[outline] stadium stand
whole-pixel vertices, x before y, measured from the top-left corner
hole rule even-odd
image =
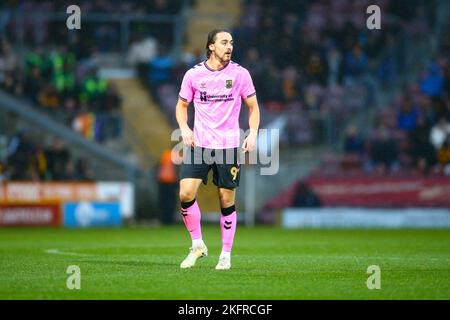
[[[288,146],[308,145],[326,142],[325,134],[327,117],[331,117],[335,126],[343,133],[347,119],[356,113],[365,113],[365,109],[375,108],[379,103],[376,99],[381,89],[391,87],[405,68],[404,62],[393,54],[401,55],[404,48],[400,41],[404,31],[423,36],[432,27],[422,22],[423,18],[428,22],[432,21],[432,6],[417,1],[418,11],[407,16],[391,1],[380,1],[383,12],[390,12],[382,30],[367,31],[365,11],[368,2],[334,1],[295,2],[289,1],[242,1],[241,18],[232,30],[236,46],[233,58],[249,69],[253,76],[259,99],[263,106],[262,125],[266,125],[282,114],[287,115],[288,124],[281,141]],[[202,51],[198,50],[184,56],[183,60],[175,61],[162,52],[148,64],[148,76],[144,79],[174,126],[173,111],[181,78],[185,71],[197,62],[204,59]],[[334,132],[327,132],[328,136],[334,136]],[[241,121],[245,126],[245,117]]]
[[[95,68],[90,67],[85,63],[81,63],[73,53],[66,47],[47,52],[29,51],[26,55],[24,60],[10,63],[14,55],[10,50],[10,44],[4,40],[2,54],[0,54],[0,63],[4,62],[8,67],[2,70],[4,80],[0,82],[0,88],[37,106],[59,121],[68,125],[88,139],[100,142],[112,138],[116,138],[121,135],[120,101],[116,92],[105,80],[98,77]]]
[[[0,180],[53,182],[86,181],[129,181],[136,189],[136,208],[148,208],[140,211],[144,214],[157,214],[158,210],[152,209],[156,198],[156,182],[152,180],[151,159],[144,155],[145,165],[137,160],[138,156],[134,148],[136,138],[123,115],[121,90],[105,74],[105,68],[124,68],[128,62],[126,52],[138,41],[147,40],[173,47],[175,31],[175,14],[179,12],[182,6],[188,6],[191,1],[122,1],[102,0],[77,2],[82,12],[82,29],[70,32],[66,27],[66,8],[74,3],[67,1],[0,1],[0,89],[2,104],[0,111]],[[61,160],[55,148],[63,148],[65,156]],[[79,133],[75,135],[62,128],[61,124]],[[11,151],[16,142],[18,150]]]
[[[445,190],[450,174],[449,150],[450,132],[449,119],[450,113],[450,44],[448,37],[435,35],[438,43],[436,49],[419,72],[409,74],[411,81],[402,86],[396,87],[390,100],[376,109],[372,121],[365,122],[364,127],[351,124],[346,127],[342,147],[342,154],[328,154],[322,158],[319,164],[304,177],[296,181],[278,195],[267,202],[261,211],[260,220],[274,224],[276,210],[292,206],[294,202],[294,196],[301,185],[310,183],[320,195],[325,196],[325,206],[372,207],[392,208],[397,207],[447,207],[445,192],[430,194],[428,190]],[[352,191],[351,196],[340,196],[339,188],[345,188],[356,184],[363,192]],[[392,192],[385,192],[385,198],[376,197],[389,184]],[[377,201],[370,201],[371,196]],[[446,35],[445,28],[441,34]]]
[[[450,61],[448,51],[442,50],[427,66],[415,83],[398,92],[396,98],[387,106],[377,111],[373,124],[373,128],[365,135],[356,126],[348,126],[344,142],[344,152],[342,156],[332,159],[324,160],[323,166],[331,172],[348,174],[349,170],[357,173],[400,174],[436,174],[449,175],[448,160],[445,155],[447,148],[446,140],[449,136],[450,102],[449,96],[450,88]]]
[[[55,139],[51,145],[44,145],[36,140],[25,131],[20,131],[10,137],[0,136],[0,181],[12,181],[16,180],[21,181],[68,181],[95,180],[95,174],[89,166],[89,160],[85,158],[76,158],[72,156],[70,152],[61,139]]]
[[[281,134],[282,156],[291,160],[281,166],[278,188],[288,185],[314,166],[312,174],[346,175],[413,174],[444,175],[448,170],[448,146],[449,76],[448,46],[428,51],[427,37],[436,35],[437,18],[433,2],[412,0],[407,13],[398,1],[388,0],[377,1],[383,12],[383,29],[368,30],[365,24],[367,16],[365,10],[371,1],[326,0],[310,1],[283,1],[255,0],[232,1],[220,7],[215,2],[153,0],[148,2],[99,0],[78,2],[86,16],[81,32],[68,33],[55,26],[62,20],[36,19],[28,15],[23,16],[22,39],[19,27],[21,11],[63,13],[70,2],[26,0],[20,10],[14,1],[1,2],[0,9],[7,13],[0,18],[1,41],[0,52],[0,89],[36,106],[38,110],[80,133],[86,139],[105,144],[123,139],[127,132],[133,131],[133,148],[137,145],[146,156],[142,162],[155,162],[169,141],[159,138],[176,126],[174,112],[180,83],[186,70],[204,58],[203,50],[206,34],[218,21],[231,29],[236,43],[233,59],[250,70],[254,80],[262,110],[262,128],[282,119],[286,122]],[[142,86],[134,79],[107,81],[100,76],[100,62],[107,58],[113,67],[133,67],[140,78]],[[155,14],[174,18],[172,22],[148,23],[138,17],[146,14]],[[273,192],[267,183],[259,183],[258,197],[265,200]],[[128,37],[123,36],[120,15],[138,18],[127,25]],[[241,112],[241,127],[247,128],[246,112]],[[17,133],[13,130],[5,134],[7,142]],[[186,40],[181,47],[175,45],[178,36]],[[148,126],[149,119],[157,119],[158,126]],[[109,20],[97,21],[101,14],[108,14]],[[158,137],[157,143],[148,143],[150,137]],[[191,125],[195,110],[189,108]],[[317,154],[311,147],[323,148]],[[311,158],[307,161],[300,157],[306,154]],[[121,55],[117,60],[112,59],[112,54]]]
[[[23,18],[25,51],[21,60],[19,52],[12,51],[10,42],[18,42],[16,28],[21,12],[54,13],[65,13],[65,9],[70,5],[70,1],[37,1],[27,0],[19,8],[15,2],[3,3],[1,8],[10,15],[5,24],[0,53],[0,87],[7,91],[32,102],[46,111],[58,121],[65,123],[88,139],[101,142],[122,137],[123,122],[120,107],[121,103],[114,86],[109,85],[105,79],[99,77],[97,55],[120,51],[119,44],[120,29],[117,23],[111,22],[95,23],[85,22],[81,31],[67,36],[65,30],[56,24],[61,21],[45,20],[40,21],[29,15]],[[78,4],[82,9],[84,15],[94,14],[132,14],[137,15],[145,13],[164,15],[173,15],[180,11],[182,2],[161,0],[145,2],[135,1],[99,1],[82,1]],[[150,24],[136,22],[130,27],[132,31],[132,41],[145,35],[152,37],[161,44],[169,46],[173,41],[173,25],[168,26],[165,22]]]

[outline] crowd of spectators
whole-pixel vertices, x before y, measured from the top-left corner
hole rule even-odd
[[[450,51],[444,49],[439,56],[429,64],[415,84],[409,86],[396,97],[390,106],[381,110],[377,115],[373,129],[366,133],[354,126],[350,126],[346,133],[344,148],[348,166],[368,172],[382,173],[413,172],[424,174],[438,174],[450,175],[450,57]]]
[[[287,129],[281,138],[288,141],[290,145],[317,142],[317,133],[325,131],[326,125],[322,120],[315,125],[310,115],[319,114],[323,120],[325,115],[331,116],[335,124],[343,123],[359,110],[372,108],[377,102],[378,91],[392,85],[396,80],[397,75],[404,70],[403,60],[395,54],[401,54],[401,34],[407,32],[412,35],[425,35],[431,26],[432,6],[419,1],[409,1],[407,6],[402,5],[397,1],[385,0],[376,2],[383,14],[381,30],[369,30],[366,25],[367,17],[366,8],[373,3],[369,1],[328,0],[310,1],[288,1],[248,0],[244,3],[244,13],[238,26],[233,30],[236,43],[235,59],[240,60],[252,73],[258,92],[258,97],[263,103],[266,111],[281,112],[288,115]]]
[[[151,0],[147,1],[135,0],[82,0],[75,2],[68,0],[26,0],[20,1],[12,0],[0,1],[0,9],[10,13],[57,13],[67,15],[66,11],[68,7],[75,4],[79,6],[82,15],[93,14],[107,14],[116,21],[94,21],[86,19],[82,20],[82,27],[74,36],[79,37],[79,52],[87,56],[95,52],[121,51],[121,25],[119,19],[127,14],[140,15],[156,14],[161,15],[173,15],[179,12],[185,2],[189,3],[192,1],[176,0]],[[65,26],[65,18],[53,20],[37,19],[31,14],[24,16],[24,32],[25,42],[38,46],[67,42],[68,35]],[[173,30],[174,26],[172,22],[149,23],[145,22],[133,22],[130,32],[131,35],[143,34],[154,37],[158,41],[167,45],[173,41]],[[14,38],[17,21],[11,16],[9,23],[5,24],[11,31],[12,41]]]
[[[66,15],[66,9],[74,3],[70,1],[26,0],[24,1],[1,1],[0,8],[3,13],[0,18],[0,89],[6,91],[31,102],[74,129],[88,139],[102,143],[109,140],[121,137],[123,128],[120,106],[120,99],[116,91],[106,80],[99,77],[95,57],[99,53],[120,51],[122,31],[119,21],[93,21],[89,19],[82,20],[82,29],[70,33],[66,27],[65,19],[37,19],[32,13],[61,13]],[[166,15],[173,15],[180,11],[183,4],[191,1],[175,0],[129,1],[97,0],[91,1],[83,0],[76,3],[81,9],[82,16],[88,14],[108,14],[113,18],[120,19],[124,14],[143,15],[153,14]],[[173,27],[170,22],[150,23],[137,21],[130,24],[128,45],[140,39],[150,39],[163,45],[170,46],[173,40]],[[23,13],[23,54],[11,44],[20,44],[17,30],[21,13]]]
[[[122,124],[121,117],[119,96],[106,80],[98,77],[96,68],[90,60],[79,60],[75,53],[68,47],[64,45],[47,50],[41,49],[27,51],[23,61],[19,61],[18,56],[12,49],[8,41],[2,40],[0,44],[0,88],[39,107],[58,120],[68,125],[88,139],[103,142],[107,140],[120,137]]]
[[[20,131],[9,137],[0,135],[0,181],[9,180],[50,181],[76,181],[95,180],[95,175],[90,166],[88,159],[84,158],[74,158],[63,141],[57,138],[53,141],[51,145],[45,145],[38,140],[32,137],[25,131]]]
[[[401,35],[408,34],[413,37],[423,37],[432,31],[435,5],[433,1],[410,0],[407,5],[397,0],[380,0],[376,2],[383,12],[382,30],[368,30],[366,26],[366,8],[371,4],[369,0],[354,1],[343,0],[291,1],[243,0],[243,15],[232,31],[235,43],[233,59],[250,70],[257,90],[262,111],[262,126],[281,115],[287,116],[288,121],[281,139],[290,146],[313,143],[322,138],[326,123],[330,118],[336,123],[342,123],[358,110],[371,108],[375,105],[379,90],[392,87],[398,81],[398,75],[408,71],[402,50]],[[66,115],[67,123],[87,138],[101,141],[121,134],[120,101],[116,92],[102,79],[98,77],[95,65],[89,57],[96,52],[115,51],[120,41],[120,29],[113,23],[91,25],[87,22],[76,36],[67,37],[67,29],[54,27],[54,22],[46,22],[39,28],[35,27],[39,19],[25,20],[25,41],[33,46],[20,62],[10,43],[15,41],[16,32],[3,32],[11,37],[2,39],[0,47],[0,88],[31,101],[45,110]],[[397,97],[390,107],[379,112],[374,130],[367,133],[354,126],[349,127],[346,134],[344,166],[361,168],[368,172],[395,172],[404,168],[412,168],[424,172],[444,169],[449,157],[448,145],[449,111],[448,85],[449,61],[447,52],[429,64],[417,85],[409,87]],[[174,60],[169,52],[173,30],[166,25],[151,26],[135,23],[130,41],[142,39],[136,51],[145,51],[149,59],[137,66],[142,79],[175,126],[174,110],[180,83],[186,70],[205,58],[203,52],[182,55],[182,60]],[[138,1],[85,0],[78,2],[84,13],[176,14],[185,2],[168,0]],[[68,1],[25,0],[20,7],[25,11],[62,11],[72,3]],[[0,3],[0,9],[16,10],[18,6],[15,0]],[[9,23],[0,23],[0,28],[7,31],[16,22],[12,17]],[[194,119],[192,107],[190,119]]]
[[[382,30],[369,30],[366,25],[367,15],[366,10],[371,1],[328,0],[308,1],[293,1],[245,0],[243,4],[243,13],[240,20],[232,30],[235,44],[233,59],[248,69],[252,75],[260,103],[263,109],[262,120],[263,126],[283,113],[289,120],[280,141],[291,146],[323,142],[327,115],[331,115],[336,124],[342,123],[358,110],[372,107],[376,104],[377,91],[391,86],[406,67],[401,55],[400,35],[407,33],[413,36],[424,36],[429,32],[433,19],[432,4],[417,0],[409,1],[407,6],[399,5],[399,1],[387,0],[377,1],[384,15]],[[175,124],[173,115],[180,83],[184,72],[193,65],[205,59],[203,52],[183,56],[182,61],[174,61],[163,51],[149,62],[146,82],[155,98],[159,101],[171,121]],[[242,124],[245,128],[245,117],[241,117]]]

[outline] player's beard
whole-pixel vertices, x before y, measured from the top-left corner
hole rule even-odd
[[[231,51],[228,55],[226,52],[223,56],[223,61],[226,62],[230,61],[231,59],[232,52],[231,54]]]
[[[216,59],[222,63],[225,63],[230,61],[231,59],[231,54],[232,54],[231,52],[228,56],[226,52],[221,56],[223,57],[221,57],[217,55],[216,54]]]

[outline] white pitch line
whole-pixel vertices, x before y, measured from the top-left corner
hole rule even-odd
[[[62,251],[58,249],[49,249],[44,251],[46,252],[44,253],[53,254],[63,255],[80,256],[89,256],[89,254],[85,254],[72,252],[68,252]]]

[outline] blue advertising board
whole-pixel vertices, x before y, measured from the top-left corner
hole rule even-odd
[[[101,202],[68,202],[63,205],[63,225],[67,227],[87,227],[110,226],[121,226],[122,222],[119,203]]]

